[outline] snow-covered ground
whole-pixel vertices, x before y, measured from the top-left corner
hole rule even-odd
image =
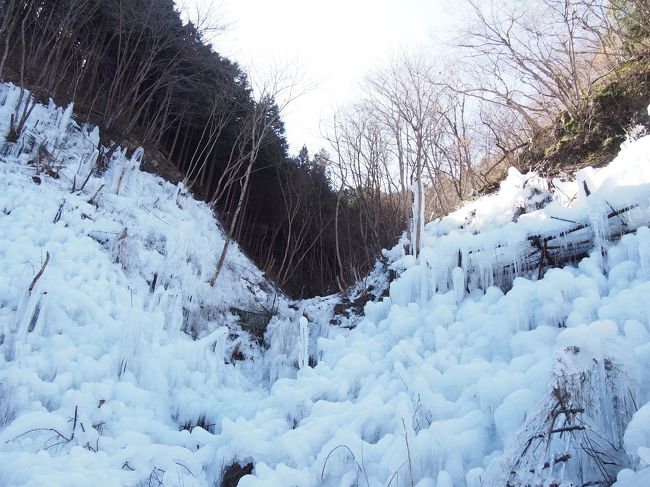
[[[138,169],[140,154],[117,153],[104,176],[90,178],[82,190],[98,136],[97,130],[73,123],[70,110],[38,106],[31,115],[26,138],[15,145],[0,145],[0,486],[219,486],[223,469],[234,462],[255,464],[252,474],[242,478],[239,486],[426,486],[609,485],[636,487],[650,486],[650,228],[650,136],[625,144],[619,157],[603,170],[583,170],[574,182],[556,182],[550,189],[544,180],[512,171],[498,193],[472,202],[442,220],[427,225],[420,259],[404,255],[402,243],[386,253],[390,267],[398,273],[388,297],[368,304],[353,330],[328,326],[334,298],[295,303],[295,311],[235,247],[214,289],[207,283],[223,245],[223,235],[208,208],[178,188]],[[529,236],[556,234],[583,224],[577,235],[594,240],[596,249],[576,266],[548,270],[542,277],[530,265]],[[265,350],[238,329],[230,308],[279,309],[267,330]],[[5,134],[19,91],[8,85],[0,86],[0,138]],[[63,164],[57,179],[42,173],[35,179],[39,142]],[[626,212],[607,218],[614,210],[635,205]]]

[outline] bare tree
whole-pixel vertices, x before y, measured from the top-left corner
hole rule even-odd
[[[221,6],[221,2],[216,0],[203,0],[199,1],[193,0],[174,0],[177,6],[185,19],[196,27],[206,41],[211,41],[229,28],[229,24],[224,21],[224,16]]]
[[[69,0],[55,4],[38,0],[19,1],[5,0],[0,11],[0,33],[4,44],[0,61],[0,77],[2,75],[7,59],[11,55],[16,73],[16,80],[21,89],[13,120],[12,130],[19,136],[38,99],[47,96],[53,96],[65,85],[66,73],[70,72],[72,64],[76,62],[75,49],[79,33],[83,31],[97,9],[97,3],[90,0]],[[28,83],[33,97],[27,97],[26,92]]]
[[[3,79],[4,67],[11,48],[12,44],[16,42],[15,34],[22,19],[29,15],[35,5],[35,1],[3,0],[0,3],[0,47],[2,45],[0,59],[0,79]]]
[[[436,81],[435,68],[427,59],[424,53],[407,53],[395,59],[388,69],[377,73],[369,80],[370,92],[380,122],[386,125],[393,135],[393,148],[400,176],[401,189],[405,196],[409,189],[413,194],[411,249],[414,256],[419,255],[424,222],[425,206],[424,175],[428,160],[427,149],[432,138],[438,137],[440,117],[440,96],[443,88]]]
[[[530,126],[537,129],[560,110],[565,110],[575,121],[583,121],[587,97],[594,83],[608,71],[608,65],[595,62],[604,49],[599,27],[604,20],[600,14],[607,0],[541,0],[535,3],[494,0],[483,2],[467,0],[475,21],[469,28],[461,45],[468,49],[468,59],[473,61],[476,85],[466,92],[513,110],[526,119]]]
[[[189,161],[185,174],[184,183],[188,188],[192,189],[198,178],[204,183],[210,156],[227,125],[232,122],[235,115],[235,109],[229,102],[228,97],[226,92],[219,92],[212,97],[211,104],[207,120],[201,132],[200,138],[196,144],[195,149]]]
[[[253,89],[258,99],[251,107],[238,138],[239,153],[236,164],[245,163],[245,171],[239,180],[240,184],[239,196],[233,211],[225,243],[213,274],[209,280],[210,285],[214,285],[223,267],[226,256],[239,223],[239,217],[246,201],[251,172],[256,161],[260,150],[266,138],[278,122],[282,111],[296,96],[296,74],[290,75],[287,70],[279,70],[265,79]]]
[[[360,269],[375,259],[378,251],[394,239],[402,230],[405,219],[402,210],[403,199],[391,150],[391,135],[387,128],[373,112],[374,107],[369,100],[336,113],[327,137],[337,157],[328,161],[333,181],[338,187],[334,219],[334,229],[336,256],[338,269],[337,280],[340,288],[344,288],[346,280],[353,269]],[[354,250],[350,235],[359,232],[359,252]],[[363,257],[361,261],[356,258],[343,259],[343,246],[347,247],[346,255],[362,253]],[[354,208],[355,221],[350,223],[348,214]],[[346,227],[353,223],[355,232]]]

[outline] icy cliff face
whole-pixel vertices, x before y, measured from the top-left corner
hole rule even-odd
[[[253,463],[253,472],[240,480],[239,486],[406,486],[585,485],[647,486],[650,475],[650,380],[645,372],[650,366],[650,229],[650,137],[627,143],[618,158],[601,171],[582,171],[574,182],[547,181],[512,171],[498,193],[473,202],[441,220],[427,225],[419,260],[403,254],[404,244],[386,252],[389,267],[397,273],[387,297],[367,304],[351,330],[329,326],[334,297],[289,304],[271,291],[259,270],[234,249],[215,289],[206,284],[224,241],[210,210],[175,187],[137,169],[142,153],[117,153],[103,177],[91,176],[82,191],[98,138],[96,129],[74,124],[71,111],[38,105],[30,118],[27,135],[17,144],[0,144],[0,459],[0,484],[10,486],[165,485],[218,486],[225,466]],[[236,326],[230,307],[247,308],[257,303],[280,312],[268,325],[265,351]],[[5,134],[10,113],[18,99],[15,87],[0,86],[0,134]]]

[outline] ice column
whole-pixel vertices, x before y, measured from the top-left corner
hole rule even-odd
[[[461,267],[455,267],[452,272],[452,280],[453,286],[456,296],[456,302],[458,303],[464,299],[465,293],[465,273]]]
[[[309,335],[308,322],[307,317],[301,316],[299,320],[300,333],[299,346],[299,368],[303,369],[308,366],[309,350],[308,352],[309,342]]]

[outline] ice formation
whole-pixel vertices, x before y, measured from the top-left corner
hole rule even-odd
[[[71,107],[63,111],[52,103],[35,107],[20,143],[0,143],[0,486],[215,486],[227,465],[253,463],[253,472],[240,480],[239,486],[345,486],[490,487],[496,485],[606,485],[644,487],[650,484],[650,322],[647,301],[650,290],[650,136],[628,142],[608,168],[581,171],[574,181],[552,181],[511,171],[497,193],[469,203],[447,217],[426,226],[418,259],[406,254],[401,244],[385,252],[386,264],[396,275],[385,297],[366,303],[363,316],[349,321],[350,329],[329,326],[337,296],[292,303],[274,293],[260,272],[235,248],[216,287],[206,284],[225,239],[208,207],[192,198],[187,192],[139,169],[142,153],[117,152],[103,177],[89,176],[100,135],[96,129],[75,123]],[[267,326],[264,348],[238,327],[233,309],[261,305],[276,313]],[[0,134],[5,134],[19,94],[16,87],[3,84],[0,88]],[[57,163],[58,180],[48,176],[31,162],[42,145]],[[366,283],[385,282],[386,274],[379,266]]]

